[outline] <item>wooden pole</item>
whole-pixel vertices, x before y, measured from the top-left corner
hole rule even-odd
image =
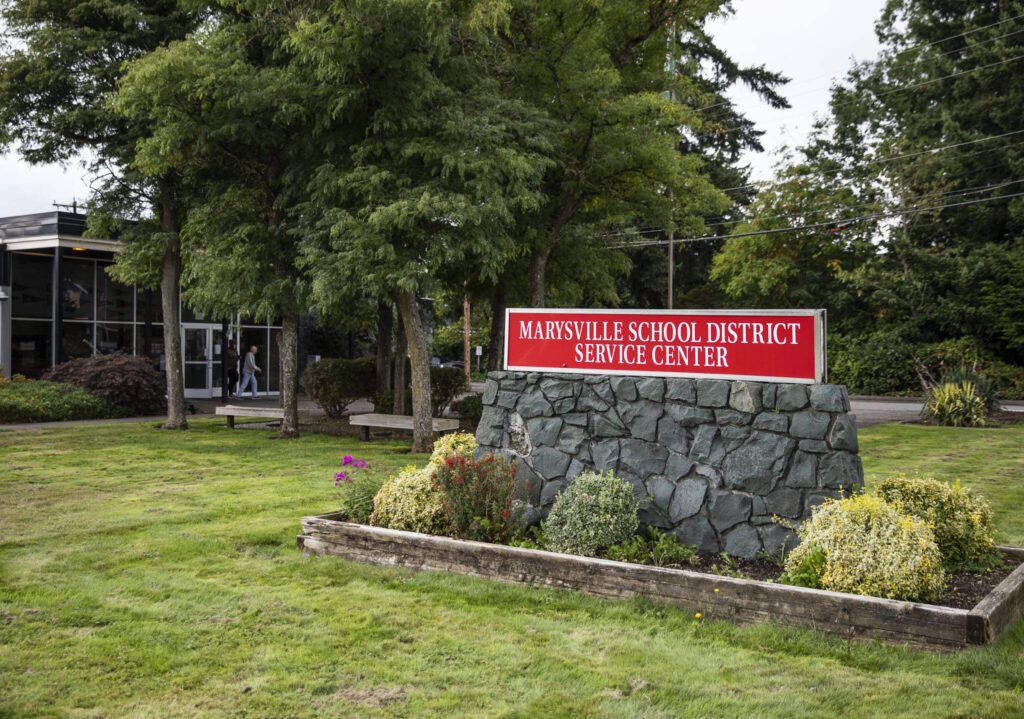
[[[464,343],[464,367],[466,386],[467,391],[470,387],[471,381],[471,310],[468,293],[464,295],[463,317]]]

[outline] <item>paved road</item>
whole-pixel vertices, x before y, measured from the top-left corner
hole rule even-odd
[[[915,420],[919,417],[923,404],[923,400],[918,398],[851,397],[852,412],[856,416],[857,426],[867,426],[884,423],[911,421]],[[1024,412],[1024,402],[1004,402],[1003,410],[1017,412]]]

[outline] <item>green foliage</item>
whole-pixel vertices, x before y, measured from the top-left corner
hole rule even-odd
[[[649,538],[640,535],[634,536],[631,540],[611,546],[605,551],[605,556],[610,559],[638,564],[678,568],[699,563],[699,557],[695,547],[681,543],[676,535],[659,531],[655,528],[651,528]]]
[[[985,400],[979,395],[973,382],[965,381],[957,383],[941,383],[931,388],[926,398],[921,417],[941,425],[959,427],[985,426],[987,413]]]
[[[614,545],[629,541],[637,529],[639,502],[634,496],[632,484],[609,473],[584,472],[575,478],[565,491],[558,495],[543,526],[543,532],[548,548],[554,551],[595,557],[602,551]]]
[[[432,471],[436,471],[444,466],[446,459],[461,458],[472,461],[477,445],[474,434],[462,432],[454,432],[443,435],[435,440],[428,468]]]
[[[455,397],[466,391],[466,378],[463,369],[452,368],[430,367],[430,382],[431,404],[433,416],[440,417]]]
[[[461,454],[449,455],[433,470],[433,481],[444,497],[442,501],[451,535],[464,539],[500,543],[506,543],[518,534],[521,525],[520,517],[512,503],[516,489],[515,468],[506,458],[488,454],[477,462]]]
[[[374,501],[385,481],[385,476],[379,473],[371,472],[359,472],[351,481],[339,483],[340,501],[340,508],[349,521],[364,524],[370,524],[374,508]]]
[[[410,465],[386,480],[374,498],[370,523],[377,526],[436,535],[444,534],[448,526],[447,518],[443,508],[441,492],[435,488],[430,470]]]
[[[464,427],[468,426],[474,429],[478,426],[483,413],[482,395],[477,393],[473,393],[467,395],[453,404],[452,407],[458,414],[462,422]]]
[[[914,370],[917,347],[898,331],[881,330],[873,333],[858,335],[845,335],[830,333],[828,350],[829,382],[846,385],[851,394],[883,395],[888,394],[915,394],[921,391],[920,381]]]
[[[307,366],[302,378],[302,383],[310,397],[331,417],[340,417],[352,402],[371,396],[376,386],[376,369],[375,358],[344,359],[326,358]]]
[[[914,516],[926,522],[933,532],[947,571],[987,571],[1001,564],[1002,560],[995,546],[992,509],[987,501],[962,487],[959,482],[952,485],[929,478],[898,475],[881,479],[874,484],[874,489],[880,497],[903,514]]]
[[[931,344],[918,351],[918,361],[925,372],[934,377],[941,377],[943,381],[957,382],[966,379],[977,383],[979,392],[990,410],[996,409],[995,398],[1010,399],[1024,399],[1024,367],[1016,366],[1001,361],[978,340],[971,337],[960,337]]]
[[[161,414],[166,407],[166,380],[164,375],[153,367],[148,358],[118,353],[73,359],[46,370],[42,376],[44,380],[75,385],[88,391],[108,404],[123,408],[124,414],[140,416]]]
[[[821,588],[821,579],[825,570],[825,555],[823,550],[815,545],[808,545],[806,549],[799,554],[798,560],[786,566],[785,570],[779,579],[780,583],[811,588]]]
[[[823,589],[895,599],[931,601],[938,599],[943,593],[945,578],[941,554],[932,531],[924,521],[902,514],[878,496],[863,494],[839,500],[830,500],[819,506],[798,531],[801,542],[788,556],[785,575],[809,583],[817,581]],[[820,552],[825,558],[821,564],[815,555]]]
[[[0,423],[21,423],[94,419],[120,416],[124,414],[124,409],[109,404],[85,389],[72,385],[46,381],[13,381],[0,384]]]

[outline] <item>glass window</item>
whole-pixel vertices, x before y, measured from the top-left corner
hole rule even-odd
[[[132,287],[120,283],[111,278],[106,270],[110,265],[100,262],[97,266],[97,319],[103,321],[133,321],[133,294]]]
[[[99,354],[111,354],[119,351],[129,354],[133,353],[133,325],[116,323],[96,323],[96,349]]]
[[[52,322],[42,321],[13,320],[11,324],[12,332],[11,355],[11,373],[19,373],[32,378],[38,378],[43,372],[51,366],[51,356]]]
[[[91,260],[80,260],[64,257],[61,264],[61,269],[63,320],[90,320],[94,318],[93,306],[95,289],[94,282],[95,262]]]
[[[12,317],[52,319],[52,257],[32,255],[20,253],[11,253],[12,294],[11,303]]]
[[[271,392],[280,392],[280,346],[281,330],[272,328],[269,332],[270,336],[268,351],[270,359],[268,363],[269,369],[267,380],[267,389]]]
[[[153,360],[155,366],[163,371],[164,367],[164,351],[163,328],[161,324],[151,324],[150,351],[148,356]],[[145,355],[145,325],[136,325],[136,353],[140,355]]]
[[[62,355],[58,360],[65,361],[76,358],[92,356],[94,343],[93,332],[93,322],[64,322],[61,324],[62,330],[62,337],[61,341]]]

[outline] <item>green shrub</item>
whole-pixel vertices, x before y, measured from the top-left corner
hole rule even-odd
[[[470,394],[453,404],[453,409],[457,412],[464,427],[470,427],[474,429],[478,426],[483,413],[482,395],[477,393]]]
[[[973,337],[962,337],[930,344],[918,350],[918,361],[927,373],[934,377],[943,377],[943,381],[956,381],[961,378],[952,376],[963,368],[969,369],[972,374],[983,376],[991,386],[991,394],[1002,399],[1024,399],[1024,367],[1009,364],[999,359],[977,339]],[[981,390],[982,397],[987,395]]]
[[[553,551],[590,556],[594,556],[614,545],[629,541],[637,530],[639,502],[634,496],[631,484],[608,473],[583,472],[556,499],[543,526],[543,533],[548,547]]]
[[[796,561],[788,565],[778,581],[784,584],[813,588],[820,588],[822,576],[825,570],[825,556],[823,550],[818,545],[809,545],[801,552]]]
[[[1001,558],[995,546],[992,510],[987,501],[965,489],[959,483],[952,485],[933,479],[901,476],[884,478],[874,486],[877,494],[900,512],[923,520],[931,527],[947,571],[987,571],[1001,564]]]
[[[798,532],[802,542],[787,557],[784,576],[791,580],[798,578],[807,585],[816,580],[819,587],[830,590],[895,599],[931,601],[942,596],[945,578],[941,554],[932,531],[924,521],[902,514],[878,496],[862,494],[840,500],[830,500],[819,506]],[[823,560],[811,556],[819,552]]]
[[[451,534],[459,538],[500,543],[506,543],[515,536],[520,526],[519,516],[513,510],[513,501],[516,485],[516,468],[504,458],[489,454],[477,461],[458,455],[445,457],[433,475],[435,485],[443,495],[442,503]]]
[[[466,390],[466,378],[463,370],[456,368],[431,367],[430,372],[432,413],[434,417],[440,417],[449,404],[459,395]]]
[[[477,446],[474,434],[459,432],[444,434],[435,441],[431,457],[428,463],[428,469],[436,471],[444,466],[447,458],[461,457],[471,461]]]
[[[308,366],[303,374],[302,383],[309,396],[331,417],[341,417],[348,406],[353,402],[373,395],[376,384],[376,360],[372,356],[363,358],[345,359],[325,358]]]
[[[365,524],[369,523],[374,506],[374,499],[383,484],[383,477],[365,471],[367,466],[365,460],[358,459],[350,455],[344,455],[341,471],[335,475],[335,486],[339,489],[341,510],[349,521]]]
[[[447,527],[446,516],[443,509],[441,492],[435,489],[430,470],[408,466],[384,482],[375,497],[373,503],[374,508],[369,521],[372,525],[430,534],[444,534]]]
[[[899,332],[889,331],[880,331],[864,335],[843,335],[830,333],[828,352],[829,382],[846,385],[851,394],[881,395],[886,394],[915,394],[920,392],[920,381],[915,371],[915,357],[918,347]]]
[[[664,567],[682,567],[696,564],[700,561],[696,548],[682,543],[674,534],[661,532],[654,528],[650,528],[650,539],[637,535],[629,541],[611,546],[606,553],[607,558],[620,561]]]
[[[983,426],[986,421],[987,413],[984,399],[977,393],[975,384],[971,382],[945,383],[936,385],[930,390],[922,410],[922,417],[928,420],[944,426],[964,427]]]
[[[42,374],[42,380],[75,385],[86,390],[107,403],[125,408],[123,414],[139,416],[160,414],[166,409],[166,384],[165,375],[153,367],[148,358],[115,353],[74,359],[51,368]]]
[[[124,415],[124,410],[111,405],[87,391],[77,386],[46,381],[30,381],[10,381],[0,385],[0,423],[40,422],[105,418]]]

